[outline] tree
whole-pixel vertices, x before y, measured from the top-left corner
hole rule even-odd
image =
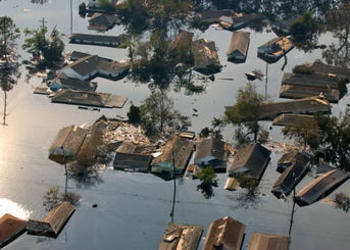
[[[7,92],[10,91],[17,82],[18,77],[19,78],[20,74],[18,70],[19,65],[18,60],[18,55],[16,49],[16,39],[19,37],[20,33],[19,29],[16,26],[11,18],[3,15],[0,19],[0,87],[4,94],[3,124],[6,125],[7,107]]]
[[[201,184],[197,185],[197,191],[200,190],[206,199],[209,199],[214,196],[214,192],[213,187],[218,187],[218,182],[217,177],[215,171],[211,166],[206,166],[208,167],[203,168],[198,175],[199,181],[200,179],[200,183]]]
[[[297,46],[306,50],[310,48],[313,48],[317,42],[317,38],[318,24],[316,20],[312,15],[311,12],[306,12],[303,16],[299,17],[291,24],[290,29],[291,36],[293,37],[293,41]]]
[[[130,107],[129,112],[127,114],[128,119],[130,123],[135,124],[139,124],[141,121],[141,112],[140,108],[132,104]]]
[[[180,112],[174,109],[174,104],[172,100],[167,96],[166,91],[158,91],[154,90],[150,96],[144,100],[143,104],[140,106],[141,114],[141,122],[148,136],[155,136],[159,133],[173,133],[174,131],[188,127],[190,124],[188,116],[183,116]]]
[[[349,38],[350,32],[350,28],[349,24],[350,20],[350,3],[344,3],[337,8],[331,10],[327,12],[326,18],[328,30],[333,31],[333,36],[338,39],[339,43],[332,43],[322,54],[328,64],[332,64],[344,67],[349,67],[350,63],[349,64],[350,54],[350,43]]]
[[[49,35],[48,33],[48,29],[43,19],[41,27],[37,29],[32,30],[26,29],[24,31],[26,37],[25,41],[22,46],[28,52],[32,54],[34,59],[37,63],[38,69],[53,68],[60,64],[63,60],[63,56],[62,54],[65,48],[64,43],[61,39],[61,35],[55,27]]]
[[[226,109],[224,114],[226,122],[228,122],[239,126],[238,130],[236,130],[236,139],[245,141],[247,140],[251,140],[250,136],[252,135],[254,141],[256,141],[260,127],[258,123],[258,119],[261,106],[263,102],[264,98],[261,94],[257,93],[256,88],[251,83],[247,83],[246,88],[240,88],[237,95],[236,99],[236,103],[232,106]]]

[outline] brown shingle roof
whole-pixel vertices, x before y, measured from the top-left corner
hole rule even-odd
[[[210,156],[212,156],[217,159],[222,161],[226,161],[227,151],[225,146],[225,142],[222,141],[218,139],[212,137],[210,138],[204,139],[197,144],[195,157],[194,159],[195,163],[199,164],[201,159]]]
[[[251,234],[247,250],[288,250],[289,248],[289,237],[287,236],[272,234],[260,233],[256,233],[256,232]]]
[[[231,41],[228,49],[227,54],[229,56],[236,52],[236,53],[240,53],[242,56],[246,57],[249,45],[250,37],[250,32],[237,31],[232,33]]]

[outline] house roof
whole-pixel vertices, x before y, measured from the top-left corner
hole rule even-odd
[[[243,168],[247,169],[247,174],[253,178],[260,180],[269,161],[270,157],[271,151],[267,149],[258,143],[250,144],[241,149],[233,156],[233,160],[232,164],[228,170],[233,172],[238,169]]]
[[[109,44],[117,47],[121,45],[127,41],[128,39],[128,35],[124,34],[122,34],[118,36],[111,36],[99,35],[87,34],[75,33],[70,36],[70,42],[72,43],[76,42],[77,43],[88,43],[88,44],[92,43],[98,45],[105,45]]]
[[[283,77],[282,78],[282,84],[294,85],[301,86],[306,86],[318,88],[328,88],[339,89],[338,84],[339,79],[336,78],[338,77],[331,77],[326,75],[314,74],[288,73],[284,73]]]
[[[159,156],[154,158],[151,165],[155,165],[162,162],[168,162],[172,163],[173,161],[173,156],[174,158],[176,167],[185,168],[191,155],[193,151],[193,142],[190,141],[184,138],[178,136],[174,136],[171,140],[168,141],[163,149],[163,153]]]
[[[87,130],[79,127],[75,125],[72,125],[61,129],[56,136],[49,149],[49,159],[57,162],[62,164],[69,160],[74,159],[78,153],[87,134]]]
[[[113,164],[114,168],[119,169],[136,169],[140,171],[148,171],[150,164],[152,160],[152,156],[151,155],[147,155],[132,153],[127,153],[117,152],[115,156]]]
[[[272,123],[273,125],[284,126],[290,127],[301,126],[304,124],[315,126],[317,126],[317,122],[314,116],[312,115],[299,114],[295,114],[285,113],[286,114],[282,114],[273,119]]]
[[[0,219],[0,248],[4,247],[7,244],[15,238],[24,232],[26,227],[27,221],[23,220],[11,215],[12,214],[4,214]]]
[[[283,113],[295,113],[310,114],[320,112],[331,112],[331,106],[327,100],[320,96],[314,96],[312,97],[308,97],[295,100],[286,101],[282,102],[277,102],[265,103],[261,105],[261,110],[259,111],[260,115],[258,118],[260,120],[272,120],[277,116]]]
[[[75,61],[81,58],[89,56],[90,54],[78,51],[73,51],[70,55],[70,60]]]
[[[75,90],[84,91],[95,91],[97,87],[97,83],[95,82],[79,80],[80,79],[75,79],[67,77],[68,76],[61,72],[60,72],[56,78],[51,82],[54,83],[59,83],[62,87],[62,88]]]
[[[195,19],[196,20],[201,23],[208,23],[208,24],[212,23],[219,22],[220,17],[225,16],[232,16],[236,13],[233,10],[229,9],[223,9],[221,10],[205,10],[200,12],[196,14]]]
[[[116,23],[118,22],[119,18],[116,16],[111,14],[101,13],[94,13],[90,19],[89,20],[90,26],[92,23],[94,24],[98,23],[99,25],[106,26],[106,28],[108,28],[112,26]]]
[[[193,250],[198,248],[199,241],[203,231],[202,227],[198,225],[193,225],[179,224],[169,223],[165,232],[162,238],[162,240],[159,246],[159,250],[168,250],[172,249],[181,250]]]
[[[238,31],[237,32],[233,32],[232,35],[230,45],[226,54],[229,56],[231,54],[236,51],[237,51],[243,55],[244,56],[246,56],[248,50],[250,38],[250,32]]]
[[[274,193],[279,199],[283,194],[287,196],[288,196],[296,186],[299,183],[309,170],[309,168],[310,156],[309,156],[304,153],[298,152],[293,160],[293,164],[283,171],[283,172],[273,185],[272,188],[272,193]]]
[[[295,199],[296,203],[300,206],[304,206],[309,205],[325,197],[346,181],[346,180],[350,178],[350,173],[337,169],[333,169],[315,179],[303,188],[296,194]]]
[[[342,80],[350,80],[350,69],[327,64],[323,63],[320,61],[315,61],[311,66],[311,68],[316,74],[328,76],[331,74],[335,75],[336,78]]]
[[[289,242],[290,240],[288,236],[278,235],[274,234],[260,233],[255,232],[251,234],[249,241],[247,250],[288,250],[289,248]]]
[[[196,151],[194,160],[197,164],[202,159],[209,156],[212,156],[219,160],[226,161],[227,153],[226,147],[226,143],[218,139],[211,137],[210,138],[204,139],[197,144],[196,147]]]
[[[220,219],[213,221],[210,225],[207,232],[202,250],[211,250],[220,249],[217,247],[223,247],[222,249],[228,250],[232,250],[241,249],[241,247],[245,233],[246,226],[242,223],[228,216],[227,216]]]
[[[200,39],[198,40],[197,40],[192,43],[192,47],[194,58],[194,70],[204,74],[213,74],[219,72],[222,66],[220,63],[217,52],[215,44],[215,42],[204,39]]]
[[[174,56],[176,56],[177,50],[183,48],[187,48],[187,49],[191,48],[192,40],[194,33],[192,32],[185,31],[181,31],[175,38],[171,43],[170,46],[169,51],[169,55]]]
[[[298,152],[297,150],[292,150],[285,153],[278,159],[277,166],[277,171],[281,173],[288,167],[292,165],[296,156]]]

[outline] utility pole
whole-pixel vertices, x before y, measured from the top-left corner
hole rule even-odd
[[[73,6],[72,1],[74,0],[70,0],[70,35],[72,35],[73,31]]]
[[[173,193],[172,204],[172,208],[170,214],[171,219],[171,223],[174,223],[175,204],[176,200],[176,182],[175,165],[175,159],[173,154],[172,156],[172,170],[173,186]]]
[[[265,77],[266,75],[265,80],[265,101],[267,98],[267,92],[268,78],[268,64],[266,61],[266,64]]]

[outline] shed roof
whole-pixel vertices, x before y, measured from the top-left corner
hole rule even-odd
[[[203,231],[202,227],[198,225],[193,225],[179,224],[169,223],[165,232],[162,238],[162,240],[159,246],[159,250],[171,250],[169,249],[176,250],[193,250],[198,248],[199,241]]]
[[[227,53],[226,53],[228,56],[234,52],[237,51],[244,56],[248,55],[247,54],[248,49],[250,40],[250,32],[238,31],[237,32],[233,32],[232,35],[231,40]]]
[[[233,156],[233,160],[232,164],[229,168],[230,173],[240,169],[243,168],[247,169],[247,174],[255,179],[260,180],[270,159],[271,151],[267,149],[258,143],[253,143],[255,144],[250,144],[241,149]]]
[[[289,240],[290,240],[288,236],[278,235],[276,234],[258,233],[255,232],[251,234],[249,241],[247,250],[288,250],[289,248]]]
[[[212,156],[219,160],[224,161],[226,161],[227,154],[226,143],[221,140],[212,137],[204,139],[198,143],[196,147],[196,151],[194,161],[197,163],[202,159],[209,156]]]
[[[296,203],[300,206],[304,206],[309,205],[327,196],[338,187],[343,184],[346,180],[350,178],[350,173],[338,169],[334,169],[320,176],[307,185],[303,188],[296,194],[295,199]]]
[[[218,249],[233,250],[241,249],[242,244],[245,233],[246,226],[242,223],[228,216],[219,219],[214,221],[209,225],[208,231],[206,235],[204,244],[202,250],[214,250]],[[221,246],[223,248],[217,248]]]

